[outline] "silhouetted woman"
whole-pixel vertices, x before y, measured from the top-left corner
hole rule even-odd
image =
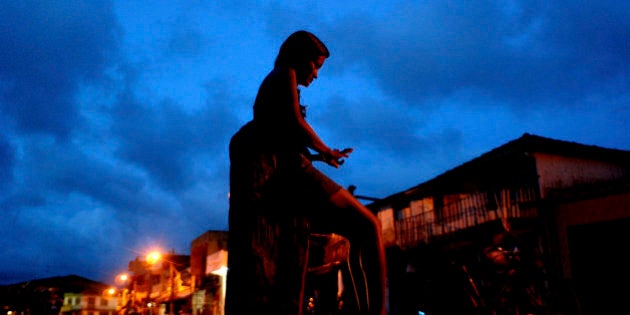
[[[232,138],[230,144],[230,185],[229,246],[226,315],[263,314],[286,315],[302,313],[303,297],[308,248],[308,235],[314,230],[322,232],[334,232],[349,238],[352,248],[361,253],[367,286],[361,313],[384,315],[385,283],[385,258],[378,218],[346,190],[312,166],[310,148],[321,161],[338,168],[352,150],[332,149],[325,144],[307,122],[299,100],[298,86],[308,87],[315,79],[329,54],[327,47],[311,32],[297,31],[289,36],[281,46],[273,69],[261,83],[253,108],[253,119],[241,128]]]

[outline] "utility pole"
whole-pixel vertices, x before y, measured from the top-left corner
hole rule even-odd
[[[175,278],[175,272],[174,268],[173,261],[169,260],[169,267],[171,287],[170,294],[169,309],[170,309],[169,313],[170,315],[174,315],[174,299],[175,281],[174,276]]]

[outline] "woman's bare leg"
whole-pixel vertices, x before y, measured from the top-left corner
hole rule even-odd
[[[347,237],[350,241],[351,247],[357,248],[361,254],[362,264],[364,268],[367,285],[367,291],[369,310],[369,314],[381,315],[385,315],[386,283],[386,261],[379,219],[344,188],[336,193],[330,199],[334,206],[340,210],[336,218],[330,218],[330,220],[334,220],[337,231],[332,231]]]

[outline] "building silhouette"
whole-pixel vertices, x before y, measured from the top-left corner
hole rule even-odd
[[[539,314],[609,314],[624,307],[623,297],[628,296],[629,260],[624,250],[630,227],[630,152],[551,139],[529,134],[523,136],[416,186],[373,202],[368,205],[381,219],[387,251],[390,304],[390,314],[417,314],[422,311],[432,314]]]
[[[107,291],[112,286],[75,275],[62,276],[38,279],[4,286],[0,286],[0,304],[3,314],[14,314],[18,315],[27,314],[55,315],[64,314],[92,314],[111,315],[115,314],[117,303],[117,297]]]

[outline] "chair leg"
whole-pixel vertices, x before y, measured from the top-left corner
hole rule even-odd
[[[369,285],[367,279],[367,277],[363,263],[363,256],[359,251],[358,257],[360,270],[362,277],[364,286],[365,294],[365,299],[366,309],[369,310],[371,309],[370,304],[371,299],[370,298],[370,294]]]
[[[356,307],[358,312],[370,312],[370,296],[366,271],[365,271],[361,252],[354,253],[350,251],[351,253],[348,258],[347,263],[352,285]]]

